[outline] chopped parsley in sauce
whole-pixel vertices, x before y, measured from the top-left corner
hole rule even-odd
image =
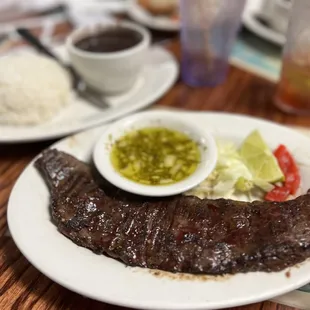
[[[111,160],[114,167],[120,174],[129,179],[138,183],[148,185],[168,185],[176,183],[185,179],[195,172],[200,161],[200,151],[197,143],[184,133],[160,127],[150,127],[130,132],[119,139],[114,143],[111,152]]]

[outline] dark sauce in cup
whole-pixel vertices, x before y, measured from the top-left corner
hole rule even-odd
[[[84,51],[96,53],[104,53],[117,52],[125,50],[133,47],[138,44],[142,41],[143,37],[141,33],[133,29],[117,26],[113,27],[109,27],[101,30],[97,33],[86,36],[75,43],[76,47]]]

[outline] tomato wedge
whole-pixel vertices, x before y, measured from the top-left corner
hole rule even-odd
[[[297,166],[293,157],[284,145],[281,144],[274,152],[274,154],[283,173],[285,177],[285,181],[283,186],[277,186],[265,196],[265,200],[278,201],[285,201],[291,193],[291,195],[295,195],[300,185],[301,180],[299,170]]]
[[[276,186],[276,187],[266,194],[265,199],[265,200],[272,201],[279,201],[277,202],[285,201],[288,197],[290,193],[290,190],[283,186],[283,187]]]
[[[300,180],[301,182],[299,171],[296,172],[298,173],[294,172],[290,172],[286,175],[285,186],[290,189],[290,194],[295,195],[300,185]]]
[[[290,194],[295,195],[300,185],[300,175],[299,170],[297,166],[293,157],[284,145],[280,145],[275,151],[274,154],[277,159],[278,162],[280,167],[284,174],[285,178],[285,182],[284,186],[288,188],[290,190]]]

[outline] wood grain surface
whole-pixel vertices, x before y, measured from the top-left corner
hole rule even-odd
[[[10,192],[14,183],[24,168],[35,155],[54,141],[49,141],[44,143],[12,145],[0,145],[0,309],[71,309],[76,310],[97,309],[108,310],[125,309],[90,300],[72,292],[51,281],[32,266],[27,261],[17,248],[11,238],[5,234],[7,230],[6,217],[6,207]],[[203,111],[223,111],[256,116],[284,124],[289,124],[310,127],[310,117],[286,115],[273,106],[272,99],[275,87],[272,83],[232,66],[226,82],[216,88],[206,88],[194,89],[184,85],[180,80],[156,104],[161,106]],[[292,310],[292,308],[269,302],[265,302],[234,309],[253,310]],[[177,40],[168,46],[178,57],[179,51],[179,45]]]

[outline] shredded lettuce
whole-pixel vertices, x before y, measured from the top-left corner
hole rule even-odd
[[[246,179],[243,177],[239,177],[235,185],[236,190],[243,192],[247,192],[253,189],[254,185],[253,181]]]
[[[253,200],[264,192],[267,192],[273,189],[273,185],[261,179],[255,179],[247,167],[242,160],[234,143],[221,140],[217,140],[218,155],[218,159],[216,167],[206,180],[186,194],[195,195],[201,198],[233,198],[237,197],[243,200]]]

